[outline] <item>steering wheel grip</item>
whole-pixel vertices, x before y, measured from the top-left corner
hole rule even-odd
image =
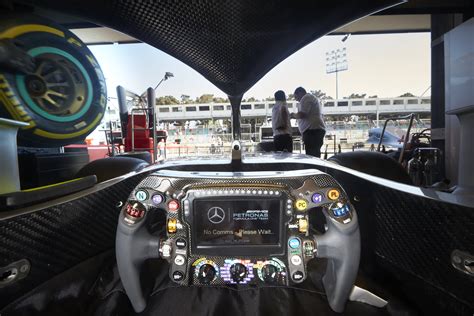
[[[323,279],[323,283],[330,307],[337,312],[343,312],[352,289],[357,275],[360,257],[360,238],[357,215],[355,211],[351,210],[351,221],[344,223],[331,215],[328,210],[323,210],[328,228],[324,235],[313,236],[317,247],[317,257],[328,259],[327,268]],[[141,266],[146,259],[160,257],[159,252],[160,242],[159,238],[152,236],[145,227],[146,217],[132,224],[127,223],[125,215],[123,211],[119,217],[116,238],[116,253],[118,269],[124,288],[134,309],[138,313],[143,311],[146,307],[146,296],[141,286],[140,277]]]
[[[317,247],[317,257],[328,259],[326,271],[323,277],[323,283],[330,307],[336,312],[343,312],[347,301],[349,297],[357,275],[360,257],[360,236],[357,216],[356,212],[352,209],[352,220],[347,224],[342,223],[330,215],[327,210],[323,210],[327,223],[328,228],[324,235],[315,236],[315,240]]]
[[[148,233],[145,227],[145,219],[132,225],[125,224],[123,211],[119,218],[116,236],[116,255],[118,270],[122,283],[126,293],[129,298],[134,309],[137,313],[143,311],[146,306],[146,300],[141,286],[140,277],[141,266],[146,259],[153,258],[159,258],[159,249],[160,243],[159,238],[153,236]]]

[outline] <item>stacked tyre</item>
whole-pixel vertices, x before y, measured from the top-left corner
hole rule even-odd
[[[0,117],[26,122],[30,125],[19,131],[18,142],[20,146],[41,147],[57,147],[82,141],[100,124],[107,104],[105,79],[97,61],[85,44],[73,34],[64,28],[41,17],[30,15],[16,15],[12,14],[0,16],[0,40],[8,40],[19,44],[21,48],[34,59],[35,65],[34,71],[25,74],[0,68]]]

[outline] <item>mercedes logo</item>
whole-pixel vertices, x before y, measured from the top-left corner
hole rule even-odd
[[[225,218],[225,213],[223,209],[219,207],[215,206],[216,207],[211,207],[208,211],[207,216],[208,214],[208,219],[211,223],[215,224],[219,224],[222,223]]]

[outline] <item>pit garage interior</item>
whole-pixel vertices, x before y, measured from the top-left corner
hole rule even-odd
[[[171,162],[156,166],[142,166],[139,170],[97,183],[97,175],[85,175],[84,179],[92,180],[68,194],[47,196],[19,207],[10,207],[9,202],[22,203],[19,199],[27,194],[5,193],[0,200],[0,269],[0,276],[0,315],[153,315],[161,312],[176,315],[243,315],[293,314],[356,315],[472,315],[474,311],[474,275],[471,261],[456,262],[458,257],[474,255],[474,149],[471,145],[474,134],[474,4],[470,1],[414,1],[397,5],[346,25],[331,20],[350,21],[358,7],[343,1],[321,3],[321,12],[326,12],[327,30],[320,28],[313,37],[326,35],[431,32],[432,145],[444,152],[442,171],[456,188],[453,193],[439,192],[392,181],[328,162],[297,156],[270,155],[243,159],[237,144],[228,160]],[[232,105],[233,136],[239,141],[240,103],[243,95],[260,77],[293,52],[314,40],[304,39],[261,68],[247,66],[245,58],[239,59],[241,69],[230,64],[230,55],[213,55],[213,49],[199,44],[190,51],[175,43],[187,36],[177,32],[176,38],[168,37],[172,45],[137,28],[150,12],[165,12],[164,17],[171,25],[181,18],[177,2],[131,1],[11,1],[0,1],[0,8],[45,17],[70,30],[87,45],[146,42],[173,55],[193,67],[228,95]],[[185,262],[212,269],[218,264],[236,280],[235,265],[245,270],[249,260],[226,261],[225,256],[236,258],[248,249],[236,247],[236,255],[224,247],[219,248],[223,255],[195,244],[195,230],[179,223],[180,218],[191,227],[202,224],[193,220],[193,198],[208,208],[209,197],[227,192],[254,202],[253,195],[268,195],[267,205],[271,205],[270,195],[280,196],[284,210],[279,214],[291,223],[281,229],[290,236],[278,256],[258,264],[288,265],[288,277],[295,282],[249,288],[243,283],[252,281],[248,274],[229,286],[226,274],[218,282],[204,274],[193,274],[181,268]],[[291,249],[314,244],[308,238],[305,215],[318,231],[327,231],[313,240],[319,249],[312,261],[299,262],[294,257],[304,255]],[[332,206],[318,205],[314,195],[308,197],[309,205],[325,216],[313,217],[292,210],[292,201],[316,191],[315,186],[324,192],[316,197]],[[194,1],[183,5],[193,9],[189,15],[203,16],[213,1]],[[140,9],[134,18],[121,15],[108,18],[109,9],[122,6]],[[373,8],[393,5],[395,1],[365,1],[359,6]],[[251,1],[244,1],[235,10],[247,13],[255,4]],[[215,66],[209,56],[220,56],[225,71]],[[16,263],[18,268],[16,281],[9,284],[10,274]],[[155,239],[165,225],[169,240]],[[329,201],[334,194],[348,203],[342,205]],[[0,168],[16,168],[5,157]],[[200,252],[207,257],[196,259],[192,252]],[[232,11],[232,3],[225,3],[222,8]],[[161,5],[178,11],[160,11]],[[151,211],[153,207],[165,210],[162,214]],[[215,183],[223,184],[227,189],[218,190]],[[267,280],[256,273],[254,280]],[[296,268],[305,264],[304,273]],[[298,277],[306,280],[299,285]],[[360,250],[359,275],[357,269]],[[353,290],[354,281],[359,292]]]
[[[431,90],[433,146],[439,148],[444,154],[444,161],[441,172],[454,184],[458,183],[458,173],[459,151],[461,147],[459,142],[460,138],[459,121],[456,115],[446,114],[446,93],[445,72],[444,35],[464,22],[473,17],[473,5],[470,0],[442,1],[414,0],[408,2],[350,23],[329,33],[329,35],[344,35],[423,32],[431,32]],[[130,36],[117,31],[56,12],[46,12],[42,9],[37,9],[37,14],[48,15],[65,27],[70,29],[88,45],[140,43],[140,41]],[[469,33],[465,37],[469,43]],[[470,178],[474,178],[472,172]]]

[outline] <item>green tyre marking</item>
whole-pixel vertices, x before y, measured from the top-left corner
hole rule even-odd
[[[53,114],[48,113],[39,107],[31,98],[26,89],[25,80],[25,75],[16,75],[16,82],[20,95],[34,112],[47,119],[57,122],[70,122],[79,118],[88,111],[92,103],[92,83],[90,77],[85,69],[77,59],[70,54],[62,50],[52,47],[39,47],[28,51],[29,56],[35,57],[42,54],[49,53],[60,55],[72,62],[80,71],[84,77],[86,81],[88,91],[85,104],[81,110],[73,115],[65,116],[51,115]]]

